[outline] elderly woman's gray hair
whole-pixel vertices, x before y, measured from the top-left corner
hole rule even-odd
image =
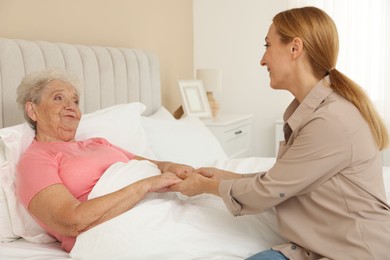
[[[35,104],[39,104],[41,96],[43,90],[48,84],[54,80],[58,80],[66,82],[74,86],[77,93],[80,97],[80,93],[82,86],[81,81],[73,75],[62,70],[54,69],[45,70],[34,72],[25,76],[21,82],[17,89],[17,102],[20,108],[22,109],[25,119],[34,130],[36,129],[36,122],[30,118],[25,110],[25,105],[27,102],[31,102]]]

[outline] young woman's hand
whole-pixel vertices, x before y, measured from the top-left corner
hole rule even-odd
[[[217,180],[218,181],[230,179],[238,179],[243,177],[241,176],[243,175],[232,172],[215,168],[211,167],[205,167],[195,170],[194,172],[204,176],[208,178]]]
[[[219,196],[219,181],[209,178],[197,173],[189,172],[183,173],[178,174],[176,175],[182,179],[182,181],[169,187],[168,191],[174,191],[179,192],[187,196],[193,196],[205,193],[213,194]]]

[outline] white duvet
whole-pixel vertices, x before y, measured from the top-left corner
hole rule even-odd
[[[175,259],[242,259],[262,250],[268,249],[273,245],[282,243],[283,239],[278,236],[274,212],[270,211],[262,214],[249,216],[235,217],[228,212],[220,198],[210,195],[204,195],[188,198],[178,193],[151,193],[142,201],[129,211],[78,236],[76,243],[70,254],[72,258],[79,259]],[[118,163],[110,167],[105,173],[94,188],[89,197],[92,198],[106,194],[116,190],[139,179],[158,174],[159,170],[152,164],[147,161],[133,161],[126,163]],[[266,160],[257,158],[248,158],[216,162],[213,166],[233,170],[237,172],[252,172],[269,167],[274,159]]]

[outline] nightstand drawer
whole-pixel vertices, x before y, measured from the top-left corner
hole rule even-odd
[[[252,156],[252,139],[253,115],[220,115],[218,118],[209,120],[204,120],[205,124],[209,129],[216,137],[229,158],[234,158],[247,157]]]
[[[250,156],[250,150],[248,149],[250,146],[249,142],[251,137],[250,134],[251,134],[250,127],[249,125],[243,125],[245,126],[240,126],[238,127],[225,132],[223,135],[223,140],[222,145],[227,154],[232,157],[241,157]]]

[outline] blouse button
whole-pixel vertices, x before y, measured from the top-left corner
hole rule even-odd
[[[284,193],[280,193],[280,197],[284,197],[286,195]]]

